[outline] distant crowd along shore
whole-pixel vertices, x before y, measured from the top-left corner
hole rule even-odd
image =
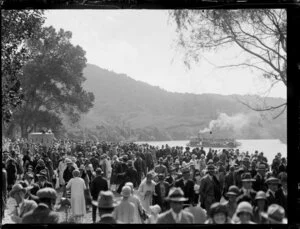
[[[61,208],[70,205],[72,222],[80,223],[86,215],[88,209],[92,207],[92,222],[97,223],[204,223],[210,224],[221,223],[286,223],[287,213],[287,160],[278,152],[272,162],[268,162],[263,152],[240,152],[239,149],[205,150],[203,148],[173,147],[166,145],[155,147],[147,144],[99,142],[90,141],[54,140],[51,145],[47,147],[37,143],[30,143],[25,139],[12,140],[7,138],[2,138],[2,207],[2,218],[7,217],[4,212],[8,196],[14,198],[17,204],[16,208],[10,215],[13,222],[20,223],[60,223],[58,215],[54,208],[58,203]],[[57,195],[61,190],[64,198],[57,200]],[[121,200],[115,204],[117,192]]]

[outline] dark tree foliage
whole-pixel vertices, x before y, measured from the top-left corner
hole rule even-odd
[[[253,69],[259,72],[266,78],[270,79],[271,87],[278,83],[282,83],[287,86],[287,75],[286,70],[287,66],[286,43],[287,36],[286,29],[287,24],[286,9],[240,9],[238,10],[178,10],[170,11],[170,16],[175,22],[177,26],[178,40],[178,47],[182,48],[185,57],[184,61],[188,68],[193,63],[198,63],[201,59],[203,51],[212,50],[216,50],[226,47],[237,47],[246,55],[245,59],[238,59],[235,65],[217,66],[222,68],[227,67],[243,67]],[[284,112],[286,108],[286,102],[277,106],[270,106],[266,105],[254,108],[246,102],[242,102],[249,107],[258,111],[270,111],[278,109],[281,110],[276,117]]]
[[[13,113],[18,106],[20,106],[24,96],[20,80],[23,76],[23,72],[22,68],[29,57],[28,47],[25,46],[25,41],[35,35],[35,32],[39,30],[44,22],[43,11],[37,10],[25,10],[21,11],[13,10],[1,10],[1,58],[2,90],[2,122],[9,122]]]
[[[75,46],[71,44],[70,40],[72,36],[71,32],[62,30],[57,31],[52,27],[45,27],[37,33],[35,38],[27,40],[27,46],[30,51],[31,60],[29,59],[23,69],[24,76],[21,81],[24,93],[24,102],[13,117],[15,122],[20,126],[22,135],[25,138],[29,132],[37,130],[44,127],[51,128],[54,132],[62,126],[62,117],[68,117],[74,123],[80,119],[80,114],[87,112],[93,107],[94,95],[83,90],[82,84],[85,80],[82,72],[86,65],[85,51],[79,46]]]

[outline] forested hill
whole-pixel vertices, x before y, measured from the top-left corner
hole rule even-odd
[[[286,139],[286,113],[273,121],[271,114],[254,113],[248,108],[237,100],[249,101],[253,104],[262,104],[256,96],[240,96],[234,95],[226,96],[215,94],[206,94],[172,93],[140,81],[137,81],[124,74],[117,74],[94,65],[88,64],[84,71],[84,77],[87,79],[83,85],[85,90],[93,92],[95,96],[95,105],[88,114],[83,116],[80,124],[82,128],[80,132],[78,128],[69,128],[69,131],[73,132],[74,136],[84,133],[82,132],[84,126],[89,135],[99,139],[114,140],[179,140],[186,139],[198,133],[200,129],[207,128],[211,120],[218,119],[221,112],[227,115],[223,121],[228,117],[229,119],[238,115],[244,120],[246,118],[249,125],[245,125],[239,131],[234,133],[235,137],[240,138],[275,138]],[[267,98],[266,103],[270,105],[278,105],[285,101],[279,98]]]

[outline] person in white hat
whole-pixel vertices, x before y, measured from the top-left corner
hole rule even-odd
[[[156,183],[153,181],[154,173],[152,172],[148,172],[145,179],[142,181],[138,189],[138,193],[143,207],[149,215],[150,211],[150,208],[149,208],[152,204],[153,199],[153,195],[155,192],[155,187]]]
[[[159,213],[161,212],[161,208],[160,206],[156,204],[157,205],[154,205],[150,206],[151,215],[149,217],[146,222],[149,224],[156,224],[158,219]]]
[[[268,220],[269,224],[287,224],[287,219],[285,217],[285,211],[283,207],[277,204],[273,204],[269,206],[268,209],[267,213],[263,212],[262,211],[261,216]]]
[[[10,197],[14,198],[17,204],[14,210],[11,214],[11,219],[16,223],[21,223],[22,221],[23,216],[28,212],[32,211],[33,210],[37,207],[37,203],[35,201],[31,200],[26,200],[25,197],[26,189],[20,184],[15,184],[9,194],[11,196]]]
[[[235,213],[238,218],[237,224],[255,224],[252,220],[251,222],[251,218],[253,215],[253,209],[250,203],[245,201],[241,201],[243,202],[240,202],[237,208],[236,213]]]
[[[131,188],[128,186],[123,186],[121,193],[122,197],[122,198],[121,202],[117,205],[113,213],[113,215],[116,220],[126,224],[131,224],[134,222],[134,218],[135,206],[132,202],[129,201],[129,197],[131,196]]]

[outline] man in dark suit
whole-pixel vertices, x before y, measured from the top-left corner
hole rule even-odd
[[[98,196],[101,191],[107,191],[108,189],[108,184],[106,180],[102,177],[103,173],[101,169],[102,168],[97,168],[96,171],[96,177],[92,180],[91,185],[91,194],[93,201],[97,201]],[[94,224],[96,221],[96,217],[97,207],[93,205],[92,210],[92,218]]]
[[[167,168],[165,165],[163,165],[164,160],[163,159],[161,156],[158,161],[158,165],[156,167],[155,165],[154,172],[158,174],[163,173],[165,174],[165,178],[166,177],[168,173]]]
[[[167,182],[163,179],[165,178],[163,173],[158,175],[159,182],[155,185],[155,191],[153,201],[154,201],[153,205],[158,204],[161,208],[162,212],[163,212],[169,209],[169,205],[167,201],[165,199],[167,196],[169,192],[170,187],[168,182]]]
[[[276,198],[276,194],[278,191],[279,179],[278,179],[274,177],[271,177],[266,180],[266,184],[268,185],[268,189],[266,193],[268,207],[269,206],[272,204],[280,204],[278,199]]]
[[[229,187],[233,185],[236,185],[236,177],[235,168],[232,164],[232,166],[230,166],[230,169],[225,176],[225,182],[223,191],[223,195],[228,192]]]
[[[240,194],[237,198],[237,203],[240,200],[245,198],[251,200],[251,204],[254,205],[255,203],[256,191],[252,189],[252,183],[256,180],[252,179],[252,178],[250,173],[243,173],[241,179],[242,177],[242,188],[240,190]]]
[[[177,178],[177,173],[175,167],[171,167],[170,169],[170,173],[169,176],[166,177],[165,181],[168,182],[168,183],[170,187],[170,188],[174,186],[175,184],[175,182]]]
[[[221,192],[219,184],[217,179],[215,175],[215,167],[212,163],[207,166],[207,174],[201,179],[199,193],[200,193],[201,203],[202,208],[205,208],[207,212],[208,211],[209,211],[211,205],[216,202],[220,201],[221,196]]]
[[[190,172],[189,168],[184,168],[182,171],[182,175],[183,177],[179,179],[179,180],[175,182],[175,187],[179,187],[183,190],[184,194],[185,197],[188,198],[188,201],[185,202],[185,204],[192,204],[194,201],[194,194],[195,196],[194,187],[194,183],[190,178]]]
[[[171,209],[163,213],[158,216],[157,224],[191,224],[195,222],[194,217],[190,212],[186,211],[183,210],[183,202],[187,201],[188,199],[184,197],[184,194],[181,188],[172,188],[169,192],[168,197],[165,199],[170,202],[170,205]]]
[[[101,191],[100,193],[97,201],[93,201],[93,206],[97,207],[99,211],[99,213],[100,219],[99,224],[113,224],[120,223],[115,220],[112,214],[116,206],[116,203],[114,203],[114,196],[112,192],[110,191]]]
[[[55,204],[57,195],[56,191],[52,188],[42,188],[44,189],[40,189],[37,193],[37,195],[39,199],[39,203],[37,207],[33,210],[25,214],[22,220],[22,224],[55,224],[59,223],[59,214],[53,211],[53,207]]]
[[[260,163],[257,169],[257,173],[253,178],[256,180],[253,183],[253,189],[256,191],[262,191],[266,192],[267,190],[267,185],[265,183],[265,177],[266,169],[266,165],[262,163]]]
[[[41,189],[48,187],[49,188],[53,188],[53,184],[52,183],[47,181],[47,172],[45,170],[41,170],[39,174],[35,175],[38,177],[38,182],[33,184],[32,187],[30,187],[28,191],[29,199],[34,200],[37,202],[39,201],[39,198],[37,196],[37,192]]]

